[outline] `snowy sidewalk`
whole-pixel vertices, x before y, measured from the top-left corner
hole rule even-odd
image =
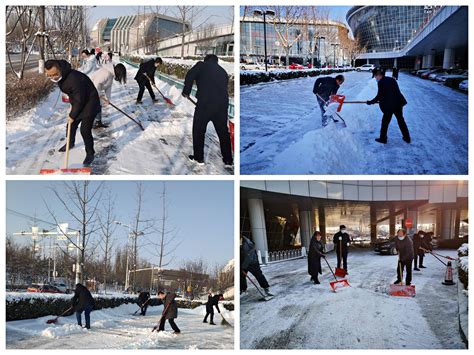
[[[221,325],[220,315],[216,313],[215,317],[216,327],[201,323],[205,313],[205,305],[194,309],[179,309],[176,322],[182,333],[178,335],[173,334],[167,321],[165,327],[166,331],[158,333],[151,331],[160,318],[163,306],[149,307],[146,317],[130,315],[139,308],[131,303],[116,308],[99,310],[91,312],[91,329],[87,330],[78,326],[74,315],[60,319],[56,325],[47,325],[46,320],[52,318],[51,316],[28,320],[6,322],[6,341],[7,349],[129,349],[234,349],[234,328]],[[233,324],[233,312],[226,311],[222,306],[222,312],[228,321]]]
[[[241,174],[437,174],[467,174],[468,162],[468,96],[440,84],[402,73],[398,83],[409,104],[404,107],[404,114],[412,139],[412,145],[404,143],[394,116],[389,128],[387,145],[381,145],[373,140],[379,136],[382,114],[378,105],[344,104],[340,113],[347,123],[347,128],[339,129],[331,122],[325,129],[321,125],[320,109],[312,92],[316,78],[303,78],[241,87],[241,126]],[[365,101],[377,96],[377,83],[369,73],[357,72],[344,73],[345,81],[339,91],[349,101]]]
[[[268,302],[258,302],[258,295],[253,286],[249,284],[249,295],[242,299],[240,316],[241,330],[240,342],[243,349],[294,349],[298,348],[317,349],[465,349],[458,330],[457,286],[443,286],[445,266],[428,254],[425,259],[427,268],[413,272],[413,283],[416,287],[417,294],[415,298],[392,297],[387,294],[386,287],[396,279],[397,256],[379,255],[369,250],[351,250],[348,258],[349,274],[347,278],[352,287],[333,293],[329,286],[329,282],[334,280],[323,261],[323,274],[320,285],[313,285],[307,272],[307,258],[273,264],[262,269],[276,297]],[[331,252],[327,258],[333,268],[336,263],[336,256]],[[457,252],[440,250],[439,253],[455,257]],[[457,273],[453,276],[457,282]]]
[[[170,97],[176,106],[170,109],[156,92],[159,103],[153,105],[147,91],[145,93],[142,106],[134,104],[139,89],[134,78],[137,69],[127,65],[127,83],[124,87],[117,82],[113,84],[111,102],[133,117],[139,118],[146,130],[142,132],[139,127],[129,119],[111,107],[103,108],[103,122],[109,124],[109,128],[93,129],[96,157],[92,165],[93,174],[108,175],[115,174],[146,175],[231,174],[224,167],[220,152],[219,141],[212,124],[209,125],[205,144],[205,155],[206,165],[201,168],[188,160],[188,155],[192,153],[192,126],[194,105],[181,96],[181,90],[157,80],[157,85],[164,95]],[[59,89],[56,89],[37,107],[6,123],[6,158],[7,174],[38,174],[41,168],[56,168],[63,167],[64,154],[56,150],[65,143],[66,120],[70,106],[61,101]],[[82,165],[85,154],[82,138],[78,129],[75,148],[71,151],[70,164],[73,168]]]

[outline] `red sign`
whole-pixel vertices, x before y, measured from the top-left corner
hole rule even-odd
[[[405,221],[405,227],[408,228],[412,228],[413,226],[413,220],[411,218],[407,218]]]

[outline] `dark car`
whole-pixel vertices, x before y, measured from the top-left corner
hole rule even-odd
[[[388,240],[384,240],[375,242],[374,247],[374,251],[380,253],[380,254],[397,255],[398,253],[395,246],[395,237],[393,237]]]

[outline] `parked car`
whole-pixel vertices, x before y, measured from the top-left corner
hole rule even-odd
[[[444,83],[449,78],[460,78],[467,79],[468,75],[468,72],[464,70],[458,69],[454,70],[449,71],[449,73],[445,75],[440,75],[436,77],[436,81]]]
[[[27,288],[27,292],[44,293],[64,293],[58,288],[54,286],[50,285],[42,285],[34,284]]]
[[[459,89],[464,91],[468,91],[468,80],[463,80],[459,85],[458,87]]]
[[[424,68],[417,71],[416,70],[416,74],[418,77],[422,77],[422,75],[426,73],[434,70],[439,69],[439,67],[432,67],[428,68]]]
[[[395,237],[393,237],[388,240],[378,241],[374,244],[374,251],[380,253],[380,254],[397,255],[398,253],[395,246]]]
[[[62,282],[53,282],[52,286],[53,286],[60,290],[61,293],[70,293],[70,291],[66,284]]]
[[[355,70],[359,72],[362,71],[373,71],[371,70],[375,69],[375,65],[373,64],[365,64],[361,66],[355,68]]]
[[[288,67],[290,69],[304,69],[304,66],[300,64],[295,63],[291,63]]]
[[[448,71],[444,69],[440,68],[438,68],[426,73],[422,74],[422,78],[428,79],[431,80],[435,80],[436,76],[439,75],[444,75],[448,74]]]

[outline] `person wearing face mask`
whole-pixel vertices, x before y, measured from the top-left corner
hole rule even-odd
[[[90,52],[86,49],[82,51],[81,56],[81,57],[83,61],[83,65],[78,70],[85,74],[88,75],[92,74],[97,68],[96,63],[95,56],[90,54]]]
[[[397,233],[397,237],[395,240],[395,246],[398,252],[399,256],[397,267],[397,279],[393,284],[400,284],[402,281],[402,273],[405,273],[406,277],[406,285],[411,285],[412,275],[412,264],[414,257],[414,248],[412,240],[406,235],[406,231],[403,229],[399,229]]]
[[[314,282],[314,284],[321,284],[318,278],[318,274],[322,274],[321,258],[326,258],[326,255],[324,251],[324,246],[321,240],[321,234],[319,231],[315,231],[311,239],[308,254],[308,272],[311,276],[310,280]]]
[[[396,117],[403,139],[407,143],[411,143],[410,134],[403,115],[403,107],[408,103],[400,90],[397,82],[394,78],[386,77],[383,70],[380,69],[375,72],[375,77],[378,87],[378,91],[376,97],[367,101],[367,105],[378,103],[383,115],[380,133],[380,137],[375,139],[378,143],[387,144],[387,134],[389,125],[393,115]]]
[[[138,104],[143,104],[142,100],[145,89],[147,89],[153,102],[155,103],[159,101],[155,96],[150,81],[154,84],[155,82],[155,76],[156,68],[163,63],[162,58],[158,57],[142,63],[141,63],[134,79],[136,80],[139,86],[139,91],[136,102]]]
[[[429,235],[423,231],[419,231],[418,233],[414,235],[413,241],[414,247],[414,270],[418,271],[422,268],[427,268],[423,264],[424,257],[425,255],[425,251],[432,251],[431,241]],[[417,263],[419,259],[419,264]]]
[[[49,60],[45,62],[45,72],[47,77],[52,81],[58,84],[61,91],[69,96],[69,101],[71,105],[68,121],[71,125],[71,130],[69,139],[70,143],[70,150],[74,147],[77,128],[81,125],[80,131],[84,142],[86,153],[86,157],[83,163],[84,166],[89,166],[94,159],[94,140],[92,134],[92,127],[95,119],[101,112],[101,106],[98,93],[93,83],[87,75],[71,68],[71,64],[64,60]],[[59,149],[60,152],[65,152],[66,148],[66,144]]]
[[[345,225],[340,225],[340,231],[335,234],[333,238],[334,247],[337,257],[337,268],[341,268],[341,262],[342,260],[343,268],[348,275],[348,270],[347,261],[348,253],[351,240],[349,235],[346,231]]]

